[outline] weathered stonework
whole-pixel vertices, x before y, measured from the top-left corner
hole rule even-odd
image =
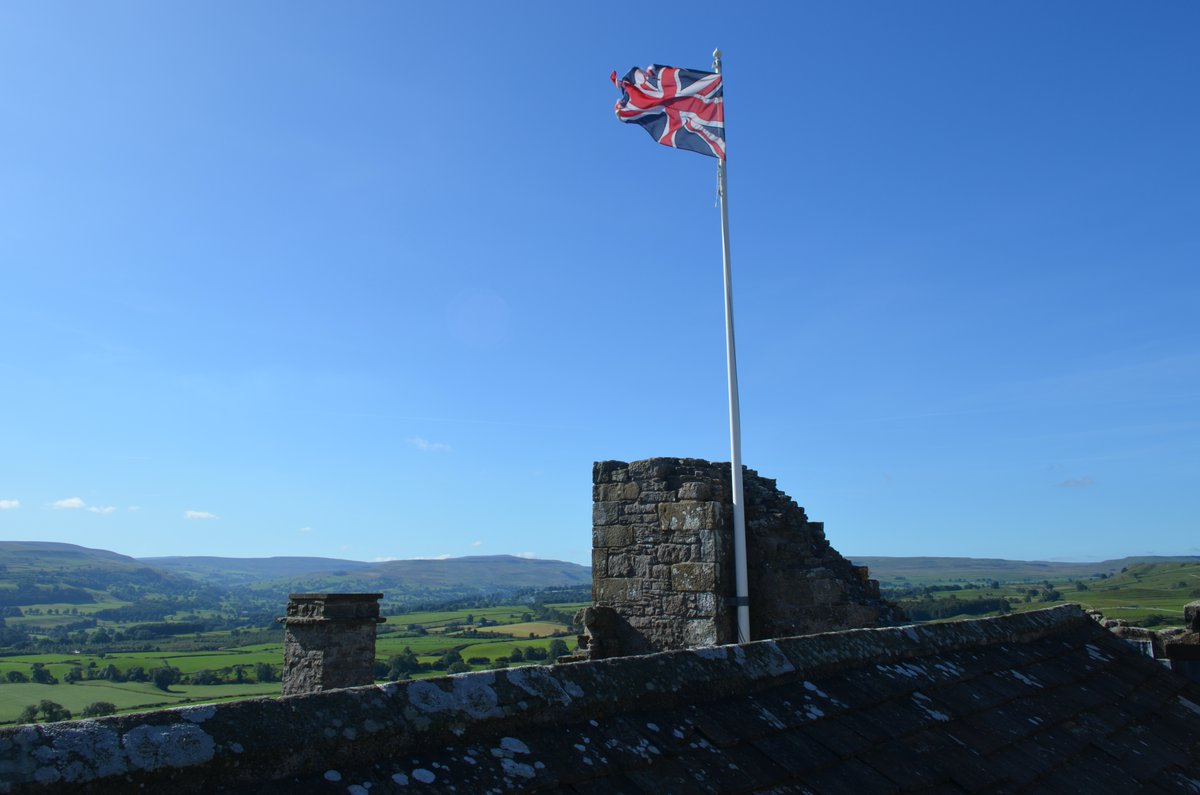
[[[736,638],[732,541],[732,506],[729,465],[696,459],[655,458],[629,463],[614,461],[597,462],[593,469],[593,608],[579,615],[589,656],[602,657],[735,642]],[[899,609],[880,598],[877,582],[869,579],[865,567],[854,566],[829,545],[820,522],[810,522],[802,509],[776,488],[775,482],[745,469],[744,482],[751,625],[753,638],[772,638],[895,623],[904,618]]]
[[[286,616],[278,619],[284,626],[283,694],[290,695],[372,684],[376,639],[376,625],[387,620],[379,616],[379,600],[383,594],[311,593],[290,595]]]
[[[1194,792],[1200,769],[1193,745],[1200,734],[1200,689],[1147,660],[1084,616],[1076,604],[1002,617],[882,629],[867,629],[553,666],[530,666],[275,698],[263,698],[59,723],[0,727],[0,793],[106,795],[129,793],[288,795],[335,793],[630,792],[774,792],[933,793]]]

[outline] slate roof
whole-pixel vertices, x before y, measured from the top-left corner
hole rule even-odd
[[[844,632],[545,667],[533,667],[225,705],[202,714],[180,710],[21,730],[0,733],[0,781],[15,781],[14,791],[36,791],[37,770],[48,785],[88,791],[307,793],[455,792],[652,793],[729,792],[816,793],[1200,792],[1200,688],[1141,655],[1072,606],[992,619]],[[189,744],[171,741],[172,732],[190,735]],[[18,771],[13,761],[40,759]]]

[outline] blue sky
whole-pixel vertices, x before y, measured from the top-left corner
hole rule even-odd
[[[1200,6],[1183,1],[1136,5],[1114,2],[689,4],[686,10],[554,3],[4,3],[0,23],[0,538],[68,541],[132,554],[313,555],[369,559],[512,553],[585,562],[589,559],[591,461],[669,455],[728,460],[719,227],[713,159],[667,149],[613,119],[609,73],[655,62],[706,69],[715,45],[725,52],[732,239],[745,461],[797,499],[845,554],[1092,559],[1134,554],[1195,554],[1200,498],[1200,146]]]

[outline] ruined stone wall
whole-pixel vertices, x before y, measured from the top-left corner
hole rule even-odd
[[[736,637],[732,543],[732,506],[729,464],[693,459],[656,458],[630,463],[615,461],[597,462],[593,469],[593,608],[580,617],[585,628],[589,656],[598,657],[734,642]],[[777,489],[774,482],[746,469],[744,479],[751,627],[752,638],[780,637],[893,623],[903,618],[901,611],[880,598],[877,583],[868,579],[865,567],[855,567],[828,544],[821,523],[809,521],[802,508]]]

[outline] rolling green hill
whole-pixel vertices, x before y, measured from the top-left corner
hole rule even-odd
[[[435,598],[440,594],[452,599],[454,595],[489,594],[531,588],[590,585],[591,575],[588,567],[566,562],[498,555],[437,559],[398,560],[372,563],[359,561],[306,557],[240,558],[199,557],[147,558],[141,562],[175,571],[223,587],[248,590],[257,595],[307,591],[383,592],[386,598],[416,597]]]
[[[1153,556],[1130,557],[1096,562],[1025,561],[958,557],[890,557],[850,556],[855,564],[868,566],[872,578],[878,580],[882,585],[925,584],[978,580],[996,580],[1002,582],[1021,582],[1088,578],[1096,574],[1115,574],[1126,568],[1140,564],[1200,562],[1200,557],[1192,556],[1157,557]]]
[[[282,579],[290,579],[332,574],[340,576],[352,572],[371,568],[374,564],[361,561],[316,557],[285,556],[261,558],[237,558],[205,556],[141,557],[140,563],[162,570],[175,572],[198,578],[214,584],[239,585]]]
[[[260,607],[281,610],[289,592],[355,591],[385,593],[385,600],[406,603],[510,595],[520,590],[591,585],[590,568],[572,563],[498,555],[426,560],[371,562],[311,557],[231,558],[196,556],[136,559],[113,552],[60,543],[11,541],[0,543],[0,606],[114,605],[108,603],[138,603],[150,600],[200,608],[245,610]],[[52,616],[42,615],[36,623],[47,625],[71,622],[57,611]]]
[[[120,601],[133,601],[145,597],[176,597],[215,596],[200,581],[155,568],[130,557],[109,551],[56,542],[0,541],[0,606],[44,604],[89,604],[114,598]]]

